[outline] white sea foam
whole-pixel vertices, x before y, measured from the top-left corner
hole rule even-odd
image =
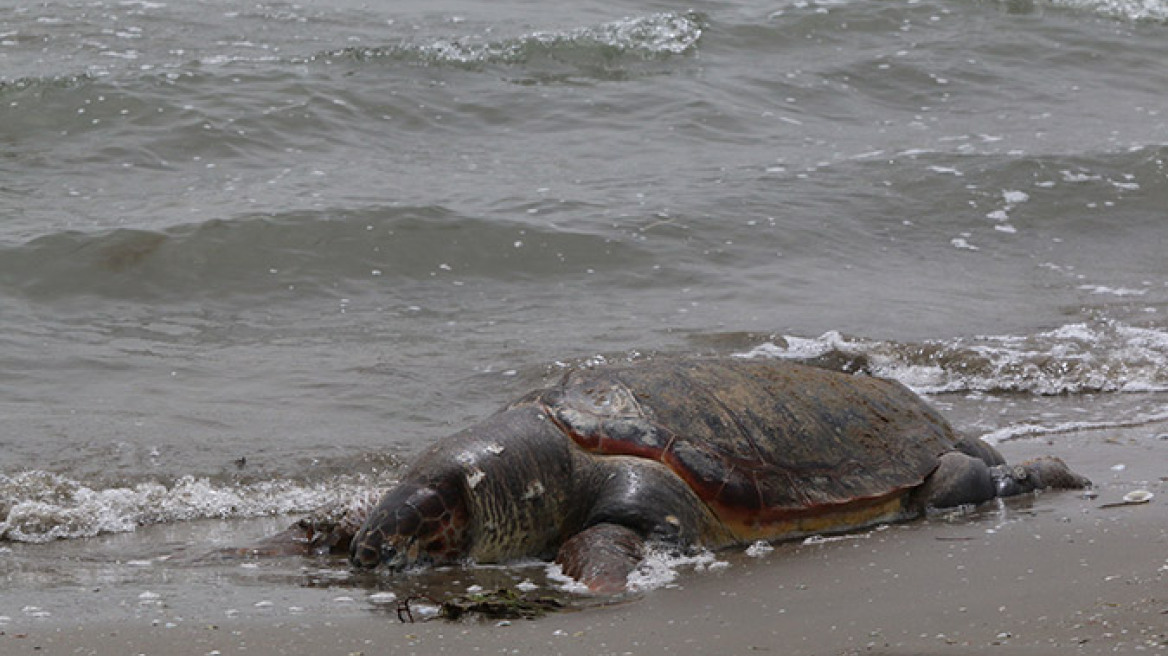
[[[34,470],[0,477],[0,538],[20,542],[41,543],[59,539],[89,537],[104,533],[127,532],[144,525],[213,518],[244,518],[308,512],[363,496],[372,486],[341,482],[307,485],[289,480],[274,480],[242,485],[215,483],[206,478],[183,477],[169,485],[151,482],[122,487],[94,488],[57,474]]]
[[[681,554],[661,549],[651,548],[636,569],[628,574],[626,589],[631,592],[640,592],[672,586],[680,574],[680,570],[688,568],[697,571],[710,571],[728,567],[730,563],[718,559],[712,551],[704,550],[689,554]],[[557,563],[548,563],[545,570],[545,576],[561,590],[576,594],[590,594],[586,585],[565,575]]]
[[[537,31],[509,39],[495,39],[493,34],[482,36],[471,35],[387,48],[349,49],[316,55],[312,59],[329,59],[344,55],[362,58],[389,56],[394,57],[418,56],[427,62],[472,65],[491,63],[516,64],[527,61],[536,52],[543,50],[602,48],[609,57],[612,51],[631,54],[650,59],[684,54],[694,50],[703,32],[702,23],[696,15],[688,13],[664,12],[641,16],[635,16],[596,25],[562,30]]]
[[[833,350],[845,350],[852,342],[837,331],[829,331],[816,338],[804,338],[797,336],[783,336],[783,344],[779,345],[772,342],[763,343],[746,352],[733,354],[736,357],[744,358],[769,357],[796,359],[817,357]]]
[[[997,443],[1013,439],[1039,437],[1088,430],[1109,430],[1142,426],[1168,420],[1168,411],[1142,414],[1124,420],[1108,421],[1083,421],[1061,422],[1048,425],[1036,423],[1022,423],[1004,427],[979,436],[984,440],[990,443]]]
[[[1135,21],[1168,21],[1168,3],[1163,0],[1051,0],[1052,4],[1082,10],[1086,10],[1103,15]]]
[[[1008,205],[1017,205],[1025,202],[1029,200],[1029,196],[1026,192],[1014,190],[1005,190],[1002,192],[1003,198]]]
[[[1080,285],[1078,289],[1095,294],[1111,295],[1123,297],[1126,296],[1140,296],[1145,295],[1148,291],[1147,289],[1121,288],[1116,288],[1100,285]]]
[[[760,558],[774,551],[774,547],[768,542],[764,540],[756,540],[743,552],[748,556],[756,558]]]
[[[718,559],[712,551],[704,550],[691,554],[679,554],[651,548],[646,556],[635,570],[628,575],[627,589],[635,592],[652,590],[673,585],[683,568],[690,568],[696,571],[708,571],[728,567],[730,563]]]
[[[545,574],[548,580],[554,583],[561,590],[576,594],[585,594],[589,593],[587,586],[563,573],[561,566],[557,563],[551,562],[546,565]]]
[[[919,343],[900,343],[848,337],[832,330],[816,338],[786,336],[735,355],[739,357],[809,359],[835,352],[866,361],[870,373],[900,381],[920,393],[985,392],[1020,392],[1041,395],[1093,392],[1168,392],[1168,332],[1159,328],[1128,326],[1113,321],[1071,324],[1029,336],[992,335]]]
[[[817,545],[852,540],[867,539],[872,536],[872,532],[867,532],[863,533],[851,533],[823,536],[825,535],[815,535],[809,536],[803,540],[802,545],[807,546]]]

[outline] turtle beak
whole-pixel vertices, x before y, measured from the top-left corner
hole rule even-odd
[[[444,543],[454,512],[448,509],[453,505],[431,486],[405,484],[392,490],[382,499],[357,532],[350,544],[350,559],[354,566],[367,569],[382,567],[395,571],[416,565],[433,563],[432,548],[445,549]]]
[[[355,541],[350,560],[357,567],[365,569],[371,569],[377,566],[381,561],[381,550],[369,544],[367,540],[359,543]]]
[[[407,502],[414,489],[399,487],[386,495],[368,517],[353,539],[350,546],[350,559],[353,565],[360,568],[371,569],[383,564],[394,569],[400,569],[407,564],[409,550],[416,539],[412,537],[421,522],[416,510]]]
[[[364,536],[363,540],[355,543],[351,556],[351,561],[355,566],[366,569],[370,569],[381,566],[391,571],[399,571],[406,568],[412,562],[420,560],[419,555],[415,546],[417,541],[413,538],[403,539],[399,535],[397,540],[385,540],[378,536]]]

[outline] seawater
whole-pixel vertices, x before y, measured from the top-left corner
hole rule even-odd
[[[564,3],[240,3],[68,2],[0,7],[0,566],[10,590],[155,580],[172,552],[231,543],[393,479],[412,454],[572,366],[688,354],[823,358],[901,381],[929,397],[960,429],[996,440],[1059,433],[1077,427],[1139,426],[1168,417],[1168,102],[1168,5],[1161,1],[898,2]],[[108,570],[118,553],[148,567]],[[55,563],[66,553],[85,565],[63,572]]]

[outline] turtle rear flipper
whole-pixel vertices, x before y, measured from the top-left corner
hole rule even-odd
[[[941,455],[938,459],[938,466],[915,493],[917,502],[921,508],[945,509],[966,505],[979,504],[998,496],[993,469],[980,458],[956,451]]]
[[[582,583],[594,593],[608,595],[619,594],[625,590],[629,573],[636,567],[643,557],[644,540],[635,530],[617,524],[601,523],[579,532],[561,546],[555,561],[560,565],[564,574]]]
[[[1018,465],[999,464],[990,466],[980,458],[955,451],[942,455],[938,460],[938,466],[914,495],[922,507],[939,509],[978,504],[996,497],[1007,497],[1045,489],[1079,489],[1091,486],[1090,480],[1071,471],[1061,459],[1049,457],[1030,460]]]
[[[1047,456],[1029,460],[1019,465],[1002,465],[991,468],[997,487],[999,496],[1010,496],[1043,489],[1081,489],[1090,487],[1092,484],[1090,480],[1070,470],[1060,458]]]

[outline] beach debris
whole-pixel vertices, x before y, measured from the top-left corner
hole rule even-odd
[[[1099,508],[1111,508],[1144,504],[1149,502],[1154,498],[1154,494],[1147,490],[1134,490],[1125,494],[1120,502],[1115,502],[1104,504]]]
[[[1149,491],[1140,489],[1129,492],[1123,496],[1123,502],[1130,503],[1136,504],[1149,502],[1155,495]]]
[[[396,610],[399,621],[403,623],[415,623],[412,605],[420,602],[424,602],[427,604],[418,610],[427,610],[423,621],[436,614],[430,610],[436,608],[439,604],[429,597],[424,595],[413,595],[405,598],[398,602]]]
[[[437,607],[437,612],[424,619],[438,618],[455,621],[473,617],[482,619],[500,621],[496,625],[503,626],[502,621],[513,619],[533,619],[563,608],[563,604],[557,599],[524,592],[511,588],[500,588],[493,591],[453,595],[440,602],[434,600],[427,596],[410,596],[399,602],[397,609],[398,619],[404,623],[415,623],[413,604],[420,602],[427,602]]]

